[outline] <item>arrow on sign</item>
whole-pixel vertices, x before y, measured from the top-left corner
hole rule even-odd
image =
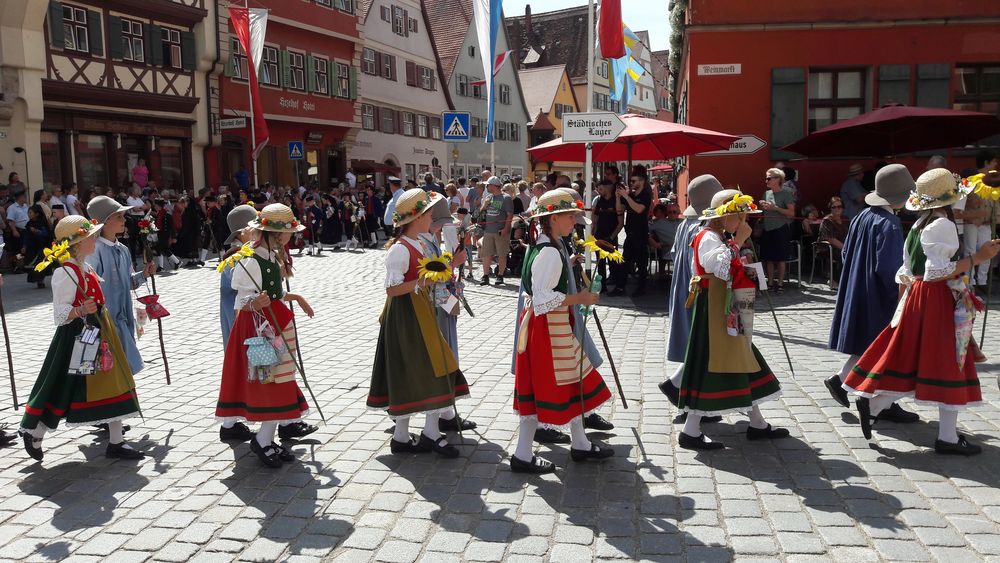
[[[736,155],[748,155],[756,153],[767,145],[766,141],[752,134],[742,134],[730,146],[728,150],[718,150],[698,154],[698,156],[713,156]]]
[[[625,124],[619,116],[612,112],[593,112],[591,113],[575,113],[564,115],[563,120],[563,141],[568,142],[613,142],[625,128]]]

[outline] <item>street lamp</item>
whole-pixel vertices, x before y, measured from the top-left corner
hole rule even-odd
[[[30,173],[27,154],[26,150],[22,147],[14,147],[14,152],[16,153],[23,154],[25,163],[25,173],[27,181],[27,185],[30,190],[31,186]]]

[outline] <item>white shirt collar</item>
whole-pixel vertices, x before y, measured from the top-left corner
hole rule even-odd
[[[98,241],[110,247],[114,247],[118,245],[119,243],[117,240],[113,241],[111,241],[102,236],[98,235],[97,234]]]

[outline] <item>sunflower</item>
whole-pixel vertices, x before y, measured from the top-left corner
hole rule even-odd
[[[451,279],[452,275],[451,260],[451,254],[446,252],[439,256],[422,258],[418,260],[419,267],[418,274],[420,278],[429,280],[436,283],[445,282]]]
[[[227,268],[235,266],[242,259],[252,256],[255,253],[249,242],[243,245],[240,249],[227,258],[221,261],[217,267],[217,271],[221,273]]]
[[[996,186],[990,184],[995,184],[998,176],[996,171],[991,170],[987,173],[980,173],[961,180],[962,185],[984,199],[988,199],[994,201],[1000,200],[1000,185]]]
[[[34,268],[36,272],[42,272],[53,263],[61,263],[70,259],[69,247],[68,240],[61,243],[53,243],[51,248],[47,248],[43,249],[43,254],[44,258]]]
[[[624,262],[623,254],[609,243],[605,241],[599,241],[592,235],[582,242],[584,247],[598,254],[598,258],[602,260],[609,260],[616,263],[620,263]]]

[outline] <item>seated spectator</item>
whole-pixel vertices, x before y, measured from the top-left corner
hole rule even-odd
[[[810,238],[815,239],[818,235],[820,226],[823,221],[816,206],[812,204],[808,204],[803,208],[802,215],[803,213],[802,228],[802,233],[804,238]]]
[[[832,197],[829,202],[830,214],[823,218],[819,231],[819,240],[830,244],[833,258],[833,266],[834,270],[831,274],[831,286],[836,287],[837,279],[842,262],[842,251],[848,231],[849,221],[843,214],[844,206],[840,197]]]
[[[655,206],[653,212],[653,219],[650,225],[650,232],[649,239],[650,247],[656,250],[656,254],[661,263],[673,259],[672,250],[677,231],[681,221],[679,217],[679,207],[675,204],[661,204]]]

